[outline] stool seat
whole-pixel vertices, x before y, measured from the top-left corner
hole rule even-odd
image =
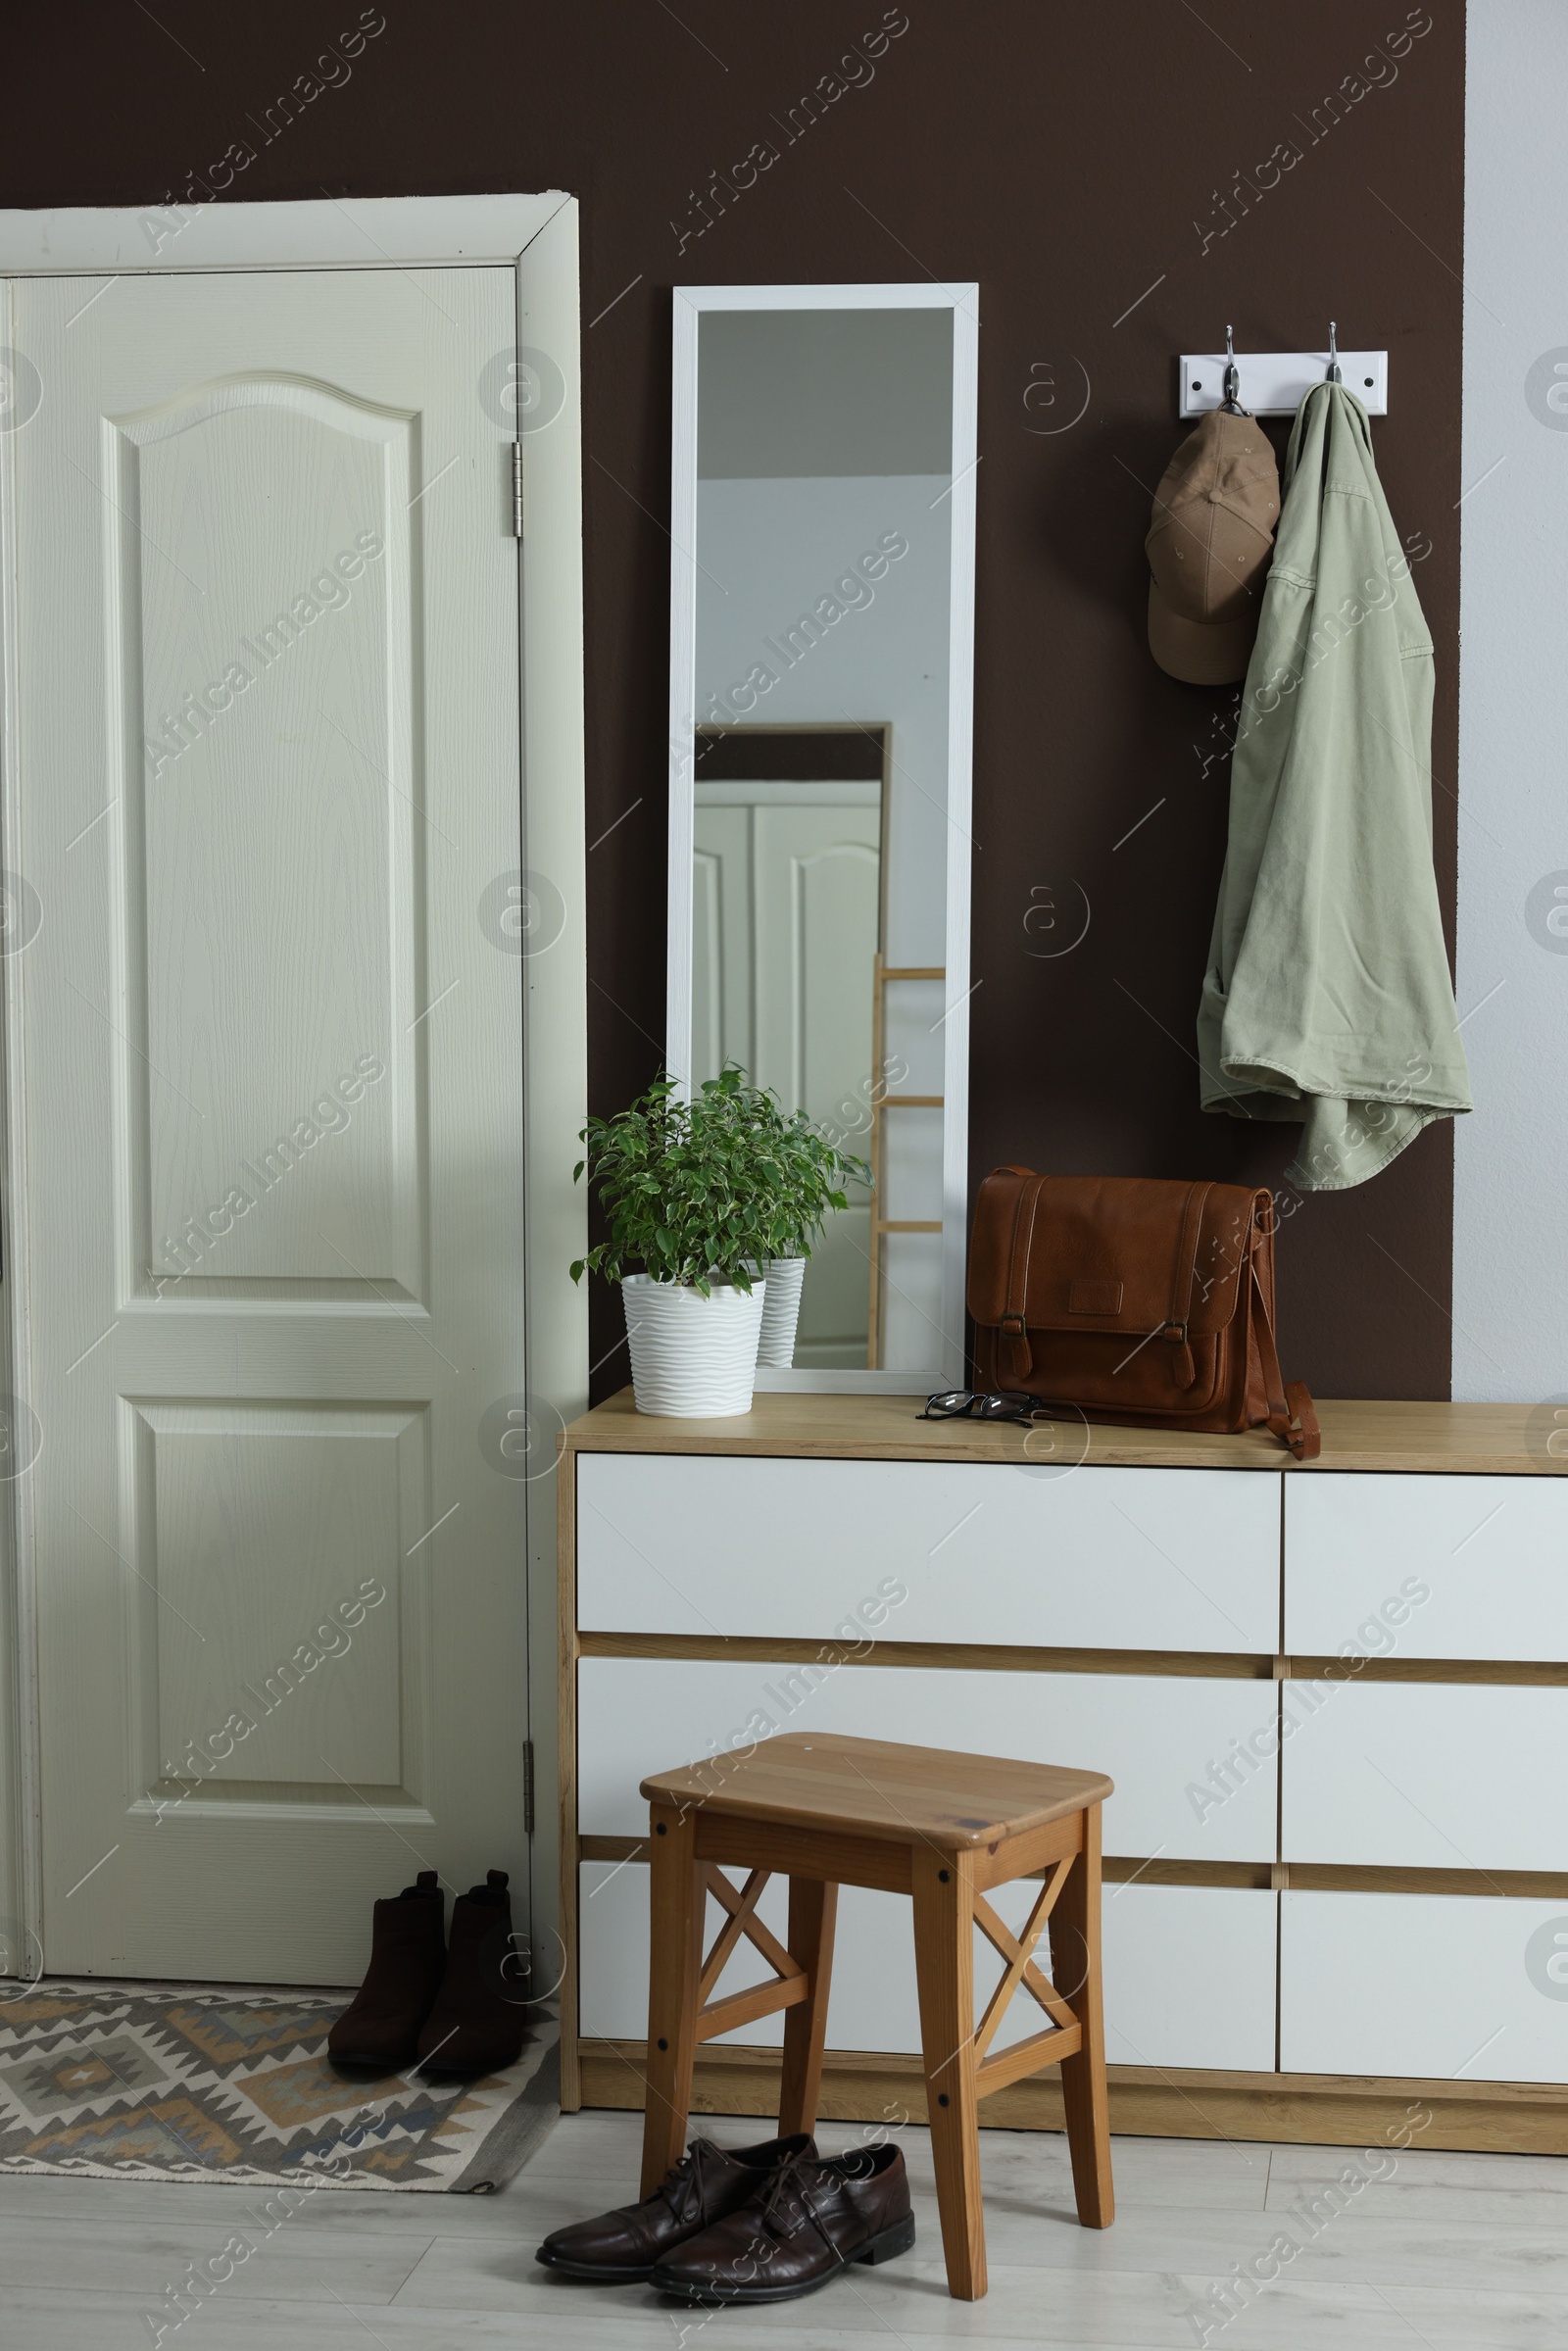
[[[1113,2217],[1101,1982],[1101,1808],[1113,1784],[1102,1773],[831,1734],[779,1734],[643,1780],[650,1810],[651,1957],[642,2192],[655,2189],[683,2148],[697,2046],[783,2010],[779,2134],[813,2131],[821,2087],[838,1886],[849,1884],[910,1897],[926,2096],[950,2292],[973,2300],[987,2290],[977,2124],[982,2099],[1047,2067],[1058,2067],[1079,2221],[1102,2229]],[[771,1980],[713,1997],[727,1964],[744,1940],[768,1964]],[[761,1894],[775,1873],[789,1879],[788,1935],[782,1943],[758,1913]],[[1041,1881],[1017,1931],[986,1896],[998,1886],[1026,1878]],[[1002,1976],[977,2022],[974,1978],[977,1934],[1002,1963]],[[1042,2028],[1027,2037],[993,2046],[1014,1995],[1034,2003]],[[723,1920],[705,1955],[710,1899]]]
[[[721,1754],[702,1763],[647,1777],[639,1791],[648,1801],[679,1807],[701,1804],[709,1814],[805,1829],[827,1828],[863,1836],[934,1843],[952,1851],[986,1848],[1082,1811],[1113,1793],[1113,1783],[1104,1774],[833,1734],[775,1735],[746,1753]]]

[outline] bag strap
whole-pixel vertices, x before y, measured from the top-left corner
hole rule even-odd
[[[1007,1171],[1024,1177],[1015,1203],[1004,1311],[999,1328],[999,1367],[1018,1383],[1026,1381],[1033,1367],[1026,1321],[1027,1282],[1031,1242],[1038,1205],[1045,1179],[1029,1169],[1011,1168]]]
[[[1315,1460],[1321,1453],[1321,1434],[1313,1400],[1304,1383],[1283,1381],[1271,1316],[1258,1266],[1258,1250],[1265,1234],[1261,1228],[1255,1232],[1250,1257],[1255,1327],[1269,1410],[1265,1426],[1285,1444],[1297,1460]]]
[[[1198,1374],[1191,1347],[1189,1323],[1203,1214],[1212,1184],[1206,1181],[1189,1185],[1177,1246],[1168,1317],[1159,1334],[1162,1342],[1182,1351],[1172,1362],[1180,1387],[1191,1388]]]

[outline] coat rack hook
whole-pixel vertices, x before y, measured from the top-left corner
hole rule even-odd
[[[1228,323],[1226,330],[1226,364],[1223,380],[1224,397],[1222,405],[1225,412],[1235,415],[1248,415],[1239,402],[1240,380],[1234,353],[1232,324]]]
[[[1335,321],[1331,320],[1329,344],[1329,362],[1326,380],[1337,384],[1343,381],[1342,372],[1338,362]]]

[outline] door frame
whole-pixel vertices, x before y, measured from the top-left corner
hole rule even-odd
[[[525,521],[520,547],[521,835],[525,869],[547,876],[562,899],[560,931],[523,958],[524,1359],[531,1438],[526,1493],[528,1721],[536,1754],[555,1756],[555,1433],[587,1404],[587,1303],[565,1272],[586,1246],[586,1204],[569,1178],[587,1097],[580,328],[577,200],[560,190],[528,194],[0,211],[0,344],[10,353],[14,281],[31,276],[118,276],[248,270],[508,267],[514,269],[517,343],[548,354],[564,379],[560,409],[522,440]],[[0,1482],[0,1974],[36,1962],[42,1912],[35,1566],[29,1480]],[[24,1168],[25,1105],[21,1096],[20,1006],[6,956],[0,952],[0,1389],[14,1395],[30,1360]],[[18,835],[17,654],[16,483],[13,434],[0,428],[0,865],[15,872]],[[559,1874],[555,1805],[539,1801],[530,1852],[530,1933],[548,1983]]]

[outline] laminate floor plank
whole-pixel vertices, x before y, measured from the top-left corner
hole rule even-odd
[[[1364,2150],[1299,2144],[1278,2145],[1272,2149],[1271,2182],[1277,2183],[1330,2176],[1337,2165],[1363,2153],[1369,2157],[1390,2156],[1398,2163],[1400,2178],[1416,2188],[1461,2188],[1473,2193],[1523,2188],[1568,2198],[1568,2156],[1521,2155],[1422,2149],[1418,2141],[1406,2150],[1371,2146]],[[1172,2141],[1139,2142],[1169,2147]]]
[[[1137,2200],[1187,2206],[1263,2208],[1274,2151],[1267,2145],[1137,2138],[1116,2140],[1117,2188],[1133,2193]],[[605,2205],[635,2195],[640,2160],[639,2120],[603,2112],[565,2118],[518,2185],[547,2172],[565,2180],[590,2182],[602,2190]],[[987,2196],[1062,2192],[1071,2207],[1070,2168],[1064,2138],[1058,2133],[987,2130],[981,2136],[981,2166]],[[896,2130],[824,2122],[815,2134],[824,2152],[835,2153],[888,2136],[902,2144],[912,2180],[933,2181],[929,2135],[922,2129]],[[777,2129],[773,2118],[693,2117],[691,2127],[726,2146],[765,2141]],[[1321,2167],[1334,2151],[1312,2150]]]
[[[1434,2183],[1411,2178],[1402,2166],[1398,2174],[1387,2179],[1375,2179],[1355,2193],[1344,2216],[1347,2225],[1412,2218],[1426,2224],[1450,2223],[1460,2229],[1515,2228],[1561,2231],[1568,2224],[1568,2203],[1560,2193],[1525,2186],[1496,2185],[1475,2188]],[[1268,2214],[1288,2214],[1340,2187],[1345,2175],[1326,2158],[1322,2170],[1295,2180],[1272,2180],[1265,2208]]]
[[[946,2293],[927,2133],[902,2129],[920,2232],[913,2255],[874,2271],[856,2269],[808,2301],[742,2311],[687,2312],[641,2287],[599,2289],[556,2278],[532,2259],[547,2229],[635,2195],[641,2117],[602,2111],[564,2119],[527,2169],[501,2194],[477,2197],[318,2190],[269,2231],[264,2191],[192,2184],[0,2176],[0,2297],[8,2351],[146,2351],[187,2266],[219,2255],[231,2236],[252,2240],[254,2252],[164,2343],[164,2351],[365,2351],[375,2340],[396,2351],[862,2351],[870,2343],[1041,2344],[1048,2351],[1189,2351],[1206,2323],[1220,2351],[1564,2351],[1568,2331],[1568,2159],[1125,2139],[1114,2142],[1119,2220],[1105,2232],[1076,2226],[1064,2142],[1054,2134],[986,2131],[981,2144],[992,2290],[981,2304],[956,2305]],[[1300,2247],[1277,2277],[1245,2292],[1234,2281],[1287,2230]],[[720,2143],[741,2144],[772,2134],[766,2120],[696,2119]],[[830,2152],[881,2134],[826,2124],[818,2137]],[[1347,2166],[1366,2184],[1346,2190]]]
[[[372,2351],[377,2342],[390,2351],[675,2351],[668,2318],[644,2312],[641,2333],[591,2325],[564,2331],[545,2347],[531,2322],[514,2315],[466,2312],[447,2314],[329,2300],[319,2307],[292,2301],[256,2301],[227,2305],[210,2302],[183,2329],[164,2337],[163,2351]],[[82,2294],[66,2289],[6,2295],[6,2342],[21,2351],[150,2351],[153,2340],[141,2299],[122,2294]],[[862,2336],[841,2339],[858,2346]]]
[[[1463,2226],[1483,2217],[1503,2225],[1560,2227],[1568,2222],[1568,2159],[1391,2149],[1372,2144],[1364,2149],[1332,2149],[1298,2146],[1276,2150],[1269,2177],[1267,2209],[1279,2209],[1341,2179],[1348,2163],[1372,2177],[1352,2197],[1355,2213],[1390,2216],[1402,2211],[1433,2220],[1451,2219]]]
[[[1042,2305],[1035,2280],[993,2269],[993,2289],[983,2305],[948,2303],[937,2266],[922,2265],[923,2324],[911,2325],[907,2302],[891,2308],[871,2293],[846,2310],[841,2288],[777,2311],[698,2314],[646,2304],[619,2319],[564,2314],[542,2337],[534,2315],[465,2312],[449,2314],[346,2301],[319,2308],[284,2301],[207,2306],[188,2329],[165,2339],[169,2351],[347,2351],[379,2341],[389,2351],[681,2351],[680,2327],[704,2319],[702,2333],[685,2336],[685,2351],[740,2351],[747,2342],[765,2341],[771,2351],[862,2351],[874,2341],[888,2351],[896,2324],[906,2342],[1040,2343],[1054,2351],[1168,2351],[1197,2341],[1191,2324],[1170,2311],[1169,2298],[1140,2279],[1134,2293],[1066,2296]],[[1409,2351],[1423,2340],[1440,2351],[1560,2351],[1568,2313],[1522,2296],[1444,2297],[1440,2309],[1380,2303],[1376,2296],[1291,2292],[1255,2320],[1240,2319],[1218,2338],[1231,2351]],[[26,2351],[145,2351],[153,2339],[136,2297],[62,2289],[6,2296],[7,2339]]]
[[[180,2185],[165,2190],[170,2200],[158,2221],[106,2223],[100,2216],[81,2226],[60,2219],[24,2221],[0,2212],[0,2295],[69,2281],[72,2285],[134,2292],[154,2308],[193,2262],[203,2268],[220,2260],[228,2272],[211,2299],[331,2300],[333,2293],[366,2304],[391,2302],[433,2241],[429,2228],[416,2223],[403,2235],[363,2232],[346,2214],[344,2228],[330,2234],[294,2228],[285,2220],[270,2234],[235,2210],[231,2220],[182,2215]]]
[[[1040,2344],[1056,2351],[1187,2351],[1200,2340],[1193,2313],[1203,2319],[1211,2278],[1204,2275],[1107,2269],[1074,2274],[990,2261],[990,2292],[981,2304],[956,2304],[949,2298],[933,2215],[923,2242],[932,2249],[874,2272],[855,2271],[808,2301],[733,2312],[694,2313],[661,2303],[642,2287],[589,2292],[603,2311],[608,2351],[641,2351],[651,2314],[673,2346],[680,2327],[702,2318],[702,2351],[739,2351],[747,2341],[766,2343],[771,2351],[835,2351],[869,2342]],[[1437,2350],[1559,2351],[1568,2337],[1568,2298],[1518,2293],[1408,2294],[1363,2282],[1305,2284],[1287,2278],[1208,2338],[1232,2351],[1411,2351],[1423,2338]],[[547,2275],[531,2289],[513,2275],[531,2339],[587,2351],[577,2316],[583,2298]],[[411,2288],[449,2291],[453,2281],[435,2247]]]
[[[56,2221],[83,2229],[97,2225],[203,2224],[222,2237],[230,2228],[267,2227],[267,2189],[211,2184],[0,2175],[0,2231],[11,2222]],[[518,2226],[512,2201],[518,2183],[495,2196],[325,2189],[303,2196],[285,2225],[290,2232],[327,2232],[389,2238],[406,2245],[412,2232],[424,2241],[436,2235],[514,2235]],[[540,2182],[529,2191],[560,2207],[561,2221],[582,2214],[585,2189],[581,2175]]]

